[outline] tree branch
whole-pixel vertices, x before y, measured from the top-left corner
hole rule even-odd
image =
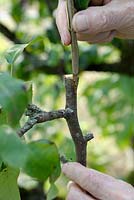
[[[65,76],[65,80],[66,96],[66,109],[70,109],[73,110],[73,111],[70,116],[66,116],[66,120],[72,137],[74,142],[75,146],[77,161],[78,162],[85,166],[86,166],[86,153],[87,141],[90,141],[84,138],[79,124],[77,113],[77,95],[76,80],[75,82],[72,75],[67,75],[69,76]],[[93,137],[93,134],[92,136],[90,139],[94,138]],[[77,86],[78,84],[78,78],[77,80]],[[88,138],[89,140],[89,137]]]
[[[72,110],[68,108],[69,109],[62,109],[60,110],[47,112],[42,110],[35,105],[31,104],[32,105],[29,105],[25,114],[25,115],[29,117],[29,119],[28,120],[20,130],[18,130],[17,134],[21,137],[36,124],[38,123],[42,123],[48,121],[49,121],[60,118],[65,118],[70,116],[73,112]]]
[[[6,37],[10,40],[14,42],[15,43],[21,43],[20,40],[18,40],[14,32],[10,31],[6,26],[1,23],[0,24],[0,32]]]
[[[32,104],[28,106],[27,110],[25,114],[25,115],[29,117],[29,119],[28,120],[20,130],[18,130],[17,134],[21,137],[35,125],[39,123],[43,123],[49,121],[60,118],[65,118],[67,122],[70,132],[74,142],[76,151],[77,161],[84,165],[86,165],[86,152],[87,142],[91,140],[93,138],[93,134],[90,133],[85,136],[82,135],[82,132],[78,121],[77,110],[77,92],[76,83],[73,78],[73,75],[67,75],[69,76],[65,76],[66,100],[66,108],[60,110],[47,112],[42,110],[38,107],[37,106]]]
[[[82,68],[79,69],[79,72],[89,71],[102,72],[116,73],[124,75],[133,76],[134,76],[134,66],[128,66],[128,64],[123,65],[123,64],[119,62],[120,63],[114,63],[110,64],[106,63],[96,64],[91,64],[84,67],[84,69]],[[27,67],[27,72],[30,72],[35,71],[40,73],[41,72],[45,73],[46,74],[62,75],[67,74],[69,73],[64,62],[64,61],[60,60],[62,61],[58,63],[58,65],[51,67],[45,64],[44,65],[45,61],[39,61],[37,65],[35,61],[35,63],[32,63],[32,66]]]
[[[81,163],[82,165],[86,166],[86,155],[87,141],[83,136],[79,123],[77,113],[77,89],[79,80],[78,76],[79,68],[79,56],[77,39],[76,34],[73,29],[72,26],[72,20],[75,13],[74,2],[74,0],[67,0],[68,14],[69,23],[70,27],[71,42],[72,62],[72,71],[73,75],[65,76],[65,80],[66,96],[66,109],[69,108],[74,111],[73,112],[69,117],[67,115],[66,119],[71,135],[75,145],[76,157],[77,162]]]

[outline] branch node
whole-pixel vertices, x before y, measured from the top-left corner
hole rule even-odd
[[[94,137],[92,133],[88,133],[84,136],[84,140],[87,142],[93,139]]]
[[[69,162],[65,156],[63,155],[60,156],[60,161],[64,164],[68,162]]]
[[[37,114],[42,112],[42,110],[40,108],[33,104],[29,104],[25,113],[25,115],[30,117],[30,118],[36,115]]]
[[[65,111],[65,117],[64,115],[65,119],[70,117],[74,112],[71,108],[66,108]]]

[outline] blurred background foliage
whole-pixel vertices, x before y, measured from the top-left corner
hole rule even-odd
[[[134,59],[133,55],[134,49],[134,41],[126,41],[115,39],[110,43],[101,45],[91,45],[81,42],[79,43],[80,55],[80,81],[78,95],[78,109],[80,121],[84,134],[90,131],[94,133],[95,138],[88,146],[88,166],[96,169],[127,181],[134,185]],[[71,62],[70,47],[61,46],[60,38],[55,23],[54,17],[57,4],[57,0],[0,0],[0,71],[10,71],[10,67],[6,62],[4,57],[6,50],[15,44],[20,44],[29,43],[29,44],[13,66],[13,76],[28,81],[32,81],[33,85],[33,103],[48,111],[54,109],[63,108],[65,104],[65,93],[62,75],[66,73],[71,73]],[[68,129],[63,119],[38,125],[28,132],[26,136],[27,140],[42,138],[50,139],[56,143],[61,153],[65,155],[70,160],[75,160],[75,155],[72,141],[70,137]],[[24,174],[21,174],[18,181],[21,189],[21,198],[27,200],[42,199],[40,186],[46,191],[49,183],[39,184]],[[59,197],[56,199],[65,199],[67,180],[61,175],[57,182],[59,190]],[[23,124],[26,119],[23,116],[21,123]]]

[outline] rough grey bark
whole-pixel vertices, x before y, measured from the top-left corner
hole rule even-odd
[[[77,161],[82,164],[86,166],[86,153],[87,141],[84,137],[82,133],[82,131],[79,124],[77,112],[77,91],[76,81],[74,81],[73,76],[65,76],[65,80],[66,94],[66,109],[71,108],[69,109],[73,110],[73,111],[71,115],[66,117],[66,120],[72,137],[74,142],[75,146]],[[77,86],[79,84],[77,83]],[[77,80],[78,83],[78,79]]]
[[[42,110],[35,105],[31,104],[32,105],[29,105],[25,114],[25,115],[29,117],[29,119],[28,120],[20,130],[18,130],[17,134],[21,137],[35,125],[39,123],[41,123],[49,121],[56,119],[62,118],[66,118],[67,116],[71,116],[70,115],[73,111],[70,109],[62,109],[60,110],[47,112]]]
[[[25,114],[30,118],[28,120],[21,129],[17,132],[20,137],[22,136],[28,131],[35,125],[39,123],[43,123],[49,121],[60,118],[62,118],[66,119],[70,132],[71,135],[73,139],[75,146],[77,161],[84,165],[86,165],[86,152],[87,142],[91,140],[93,138],[93,134],[91,133],[86,134],[88,135],[83,136],[82,131],[79,124],[77,112],[77,92],[76,83],[74,80],[73,75],[68,75],[70,76],[65,76],[66,99],[66,105],[65,109],[61,109],[61,110],[47,112],[42,110],[35,105],[29,105]]]

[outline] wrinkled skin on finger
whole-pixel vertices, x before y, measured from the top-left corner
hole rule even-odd
[[[76,184],[72,182],[70,184],[69,182],[68,190],[68,194],[66,200],[97,200],[97,199],[93,197],[89,194],[88,194],[83,190]]]
[[[68,29],[67,14],[67,9],[66,0],[59,0],[59,1],[56,13],[56,22],[61,38],[62,43],[65,45],[69,45],[71,43],[71,39],[70,34]],[[92,6],[99,6],[104,4],[106,0],[92,0],[91,3]],[[111,1],[109,0],[107,0],[107,1]]]
[[[89,169],[85,167],[78,163],[72,162],[74,163],[67,163],[63,165],[62,170],[65,175],[76,184],[69,190],[68,195],[70,200],[75,200],[75,197],[71,199],[70,196],[73,197],[73,194],[78,196],[83,196],[83,198],[77,198],[77,200],[91,199],[112,200],[133,200],[134,194],[134,188],[129,184],[121,180],[116,179],[108,175],[104,174],[92,169]],[[84,193],[87,192],[89,193]]]
[[[86,41],[92,43],[98,43],[109,42],[115,37],[121,38],[124,39],[134,39],[134,1],[132,0],[103,0],[105,1],[99,0],[95,0],[91,2],[91,6],[85,10],[79,12],[74,15],[73,22],[72,21],[73,28],[77,35],[78,40],[82,41]],[[68,29],[66,5],[66,1],[60,0],[58,5],[57,12],[56,21],[57,25],[61,38],[63,44],[68,45],[71,43],[71,38]]]

